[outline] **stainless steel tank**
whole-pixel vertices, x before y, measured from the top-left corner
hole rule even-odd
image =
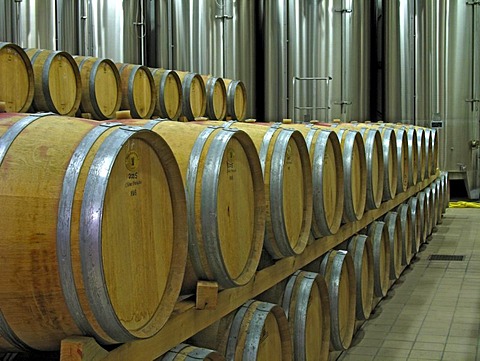
[[[146,65],[157,68],[173,69],[173,57],[172,20],[172,0],[152,0],[146,2],[146,18],[147,22],[146,45]]]
[[[0,41],[7,42],[12,42],[17,43],[17,39],[16,36],[19,31],[18,27],[19,25],[16,20],[16,16],[17,10],[20,6],[20,4],[16,2],[10,1],[2,1],[0,4]]]
[[[223,31],[225,19],[223,15],[225,8],[225,0],[219,0],[215,1],[207,0],[200,0],[196,1],[184,0],[173,1],[173,61],[175,69],[196,72],[202,74],[211,74],[218,77],[224,75],[223,40]]]
[[[262,8],[262,19],[264,94],[264,104],[262,111],[264,119],[268,121],[280,121],[284,118],[291,118],[298,122],[313,119],[327,121],[331,115],[331,100],[332,92],[331,85],[332,75],[331,66],[333,59],[332,49],[333,35],[333,22],[332,13],[334,5],[332,1],[302,1],[288,2],[284,0],[264,0]]]
[[[383,10],[385,15],[384,29],[385,33],[384,54],[384,79],[385,85],[384,89],[385,99],[384,120],[390,122],[397,122],[414,123],[414,91],[415,87],[414,78],[414,65],[415,61],[414,54],[414,0],[400,0],[398,1],[385,1]]]
[[[443,121],[444,127],[439,134],[443,133],[440,166],[449,172],[450,179],[464,179],[469,198],[479,198],[479,146],[480,134],[479,130],[480,112],[480,3],[476,1],[451,1],[444,3],[444,15],[447,21],[444,22],[445,45],[441,55],[440,64],[445,66],[443,70],[445,76],[441,87],[444,95],[441,99],[445,102],[441,106],[441,113],[437,118]]]
[[[78,33],[79,15],[78,2],[59,0],[5,0],[0,5],[0,39],[6,41],[11,41],[25,48],[37,48],[53,50],[65,50],[75,55],[78,51]]]
[[[116,62],[126,63],[141,64],[145,64],[145,48],[147,32],[147,28],[145,12],[145,0],[122,0],[118,1],[100,0],[83,0],[81,5],[82,13],[82,23],[80,27],[80,54],[85,55],[105,58],[109,58]]]
[[[372,15],[374,10],[372,1],[357,1],[354,5],[353,10],[352,29],[349,70],[347,74],[349,87],[349,91],[348,96],[352,104],[347,109],[347,119],[351,121],[360,121],[373,120],[372,99],[373,90],[375,86],[372,71],[372,36],[373,20]]]
[[[25,48],[37,48],[55,50],[57,49],[56,34],[56,0],[22,0],[15,5],[13,16],[13,21],[18,24],[14,27],[16,43]]]
[[[480,114],[480,3],[475,1],[416,0],[416,59],[415,66],[416,90],[415,105],[416,123],[425,126],[439,126],[438,130],[440,150],[439,168],[449,171],[449,179],[463,181],[469,198],[475,199],[479,198],[479,146],[480,132],[479,128]]]
[[[264,46],[264,84],[265,104],[263,111],[266,120],[275,121],[284,118],[292,118],[297,122],[315,119],[328,122],[336,118],[346,121],[355,120],[365,120],[369,118],[370,60],[370,20],[371,6],[370,2],[355,2],[351,0],[300,1],[290,2],[283,0],[272,1],[264,0],[263,5],[262,22]]]
[[[57,45],[56,49],[66,51],[74,55],[79,54],[79,39],[80,13],[79,2],[70,0],[56,0],[56,29]]]

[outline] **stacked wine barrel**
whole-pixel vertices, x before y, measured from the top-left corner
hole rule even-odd
[[[243,118],[246,113],[221,101],[204,102],[205,83],[212,94],[220,93],[245,105],[246,98],[239,82],[129,64],[115,64],[108,60],[86,57],[71,57],[68,53],[21,49],[13,44],[0,44],[0,97],[8,112],[0,113],[0,204],[2,208],[0,244],[3,260],[0,287],[0,352],[59,350],[61,340],[71,335],[88,335],[104,346],[154,337],[170,319],[178,299],[195,295],[200,280],[215,283],[220,290],[249,287],[259,272],[264,272],[281,259],[295,260],[328,238],[342,237],[346,229],[369,219],[367,226],[345,239],[338,238],[336,246],[303,266],[263,294],[252,295],[252,299],[192,337],[163,355],[161,359],[244,359],[327,360],[331,352],[349,349],[358,324],[368,319],[377,301],[386,295],[390,287],[440,222],[448,204],[448,174],[437,172],[438,140],[435,130],[408,125],[384,123],[322,123],[296,124],[217,121],[225,117]],[[23,95],[13,98],[3,87],[12,71],[22,73],[18,86]],[[413,186],[421,190],[400,204],[390,205]],[[136,119],[113,119],[119,109],[128,109]],[[207,113],[208,120],[181,123],[165,119],[196,118]],[[59,78],[67,79],[72,91],[64,92]],[[21,113],[31,108],[48,113]],[[84,118],[88,115],[103,122]]]

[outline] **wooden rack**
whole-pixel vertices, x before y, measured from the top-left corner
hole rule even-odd
[[[271,266],[257,272],[254,278],[246,286],[223,290],[218,293],[217,306],[214,310],[207,309],[201,310],[195,309],[195,302],[190,300],[178,302],[172,315],[164,327],[153,337],[126,343],[109,352],[92,345],[92,338],[75,338],[63,340],[61,348],[61,361],[92,360],[118,361],[123,360],[153,360],[241,306],[247,301],[254,298],[335,247],[418,192],[425,188],[440,175],[438,173],[411,187],[405,192],[399,194],[392,200],[382,203],[379,209],[372,210],[365,213],[361,220],[343,225],[335,235],[319,238],[306,248],[302,254],[278,260]],[[76,354],[80,358],[71,358]]]

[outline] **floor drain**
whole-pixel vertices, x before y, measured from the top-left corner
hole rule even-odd
[[[464,255],[447,255],[437,254],[433,254],[428,257],[428,260],[433,261],[462,261],[466,258],[465,257]]]

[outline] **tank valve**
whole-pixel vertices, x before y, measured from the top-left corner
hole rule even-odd
[[[470,143],[472,149],[477,149],[480,145],[480,141],[478,140],[471,140]]]

